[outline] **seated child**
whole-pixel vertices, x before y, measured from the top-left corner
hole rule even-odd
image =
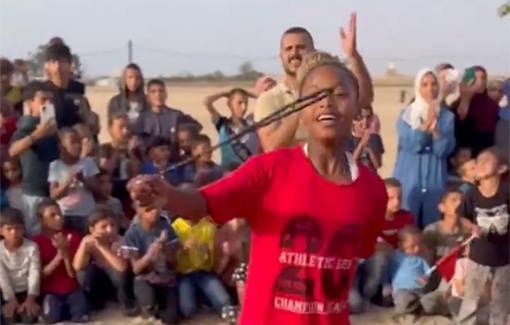
[[[171,155],[171,142],[168,138],[157,136],[150,140],[147,146],[147,150],[150,161],[142,162],[141,170],[141,174],[156,174],[163,173],[164,177],[174,186],[179,186],[183,182],[182,171],[181,169],[175,169],[167,171],[167,170],[171,165],[170,161]]]
[[[199,187],[213,182],[223,177],[224,170],[212,161],[211,142],[209,136],[200,133],[193,142],[192,147],[192,153],[195,158],[195,163],[184,167],[184,178],[186,182],[192,183],[197,187]]]
[[[158,318],[165,324],[175,324],[178,320],[178,296],[175,287],[175,276],[174,265],[175,255],[179,242],[174,231],[168,222],[161,218],[161,211],[151,206],[137,206],[137,214],[140,220],[129,228],[124,237],[126,244],[133,253],[131,259],[131,265],[135,275],[134,286],[134,294],[144,316],[152,316]]]
[[[187,159],[192,156],[192,143],[195,135],[194,133],[194,129],[189,127],[181,127],[183,126],[179,127],[177,133],[179,152],[180,157],[180,161],[183,161]]]
[[[137,171],[133,174],[130,169],[132,160],[130,159],[129,140],[129,120],[126,114],[115,113],[109,120],[108,130],[112,141],[101,145],[99,164],[101,168],[109,172],[112,176],[113,190],[112,195],[122,201],[129,195],[125,189],[127,180],[139,172],[139,165]]]
[[[468,190],[472,188],[475,183],[475,170],[476,162],[474,159],[470,159],[459,165],[458,172],[459,176],[460,174],[460,179],[459,188],[462,193],[463,194],[467,193]]]
[[[453,187],[456,186],[460,186],[463,182],[461,178],[461,173],[460,175],[459,170],[465,163],[473,158],[472,149],[464,147],[458,147],[455,151],[451,156],[449,163],[449,176],[448,185]]]
[[[28,324],[35,324],[40,312],[40,307],[36,302],[40,292],[40,271],[41,267],[38,247],[36,243],[24,238],[24,231],[23,216],[21,212],[12,208],[6,208],[1,212],[0,219],[0,233],[4,239],[0,242],[0,286],[2,293],[2,324],[13,325],[17,323]]]
[[[95,160],[97,153],[97,148],[92,136],[90,129],[87,125],[80,123],[73,126],[73,127],[78,133],[81,139],[81,158],[89,157]]]
[[[2,184],[6,189],[5,195],[8,201],[8,205],[12,208],[16,209],[22,212],[24,216],[24,222],[26,225],[30,225],[34,223],[37,224],[40,222],[35,222],[29,219],[27,213],[24,201],[23,201],[21,185],[22,179],[22,174],[20,162],[18,157],[10,157],[7,155],[2,157]]]
[[[82,145],[80,136],[76,130],[67,128],[63,129],[59,132],[61,151],[60,159],[54,161],[50,164],[48,178],[50,185],[50,194],[51,198],[57,201],[65,218],[65,228],[71,230],[76,230],[83,234],[87,232],[86,219],[94,208],[95,204],[93,193],[97,193],[97,185],[96,176],[99,172],[98,168],[94,161],[89,157],[81,158],[81,149]]]
[[[395,178],[387,178],[385,181],[388,199],[383,231],[377,241],[376,249],[373,255],[358,266],[360,269],[357,273],[358,283],[351,288],[349,300],[349,304],[352,312],[357,313],[363,312],[368,303],[374,299],[380,291],[384,276],[393,251],[398,248],[398,234],[404,227],[415,225],[414,219],[412,215],[409,211],[402,209],[402,187],[400,182]]]
[[[361,113],[357,120],[353,124],[353,133],[351,139],[352,141],[349,145],[355,160],[360,162],[375,172],[382,166],[382,156],[385,151],[381,136],[370,129],[370,125],[373,115],[373,111],[371,106],[361,109]]]
[[[391,295],[395,306],[395,314],[396,318],[402,318],[408,315],[415,316],[419,315],[422,311],[421,299],[424,293],[423,286],[425,283],[430,267],[425,258],[420,255],[422,252],[422,236],[418,228],[411,226],[405,226],[399,233],[399,248],[394,252],[385,277],[383,295],[387,296]]]
[[[12,106],[8,101],[6,97],[2,96],[0,104],[0,150],[2,151],[8,149],[12,136],[16,130],[16,126],[19,118],[17,113],[13,110]]]
[[[87,322],[89,318],[88,304],[84,293],[78,283],[72,264],[72,260],[80,243],[81,235],[75,231],[64,230],[64,218],[57,203],[49,198],[42,201],[38,206],[37,213],[41,221],[41,232],[32,238],[38,246],[40,251],[42,271],[41,292],[43,299],[42,321],[47,324],[55,324],[69,319],[73,322]]]
[[[436,263],[436,261],[447,255],[470,236],[470,232],[465,226],[457,214],[457,209],[461,202],[462,194],[459,188],[454,187],[446,189],[442,197],[438,208],[441,213],[441,220],[427,226],[424,231],[423,238],[424,245],[427,251],[428,261],[431,265]],[[439,273],[434,272],[427,284],[427,289],[432,290],[422,298],[422,305],[425,313],[447,316],[450,314],[447,304],[443,297],[448,286]]]
[[[486,289],[486,285],[490,285],[491,297],[489,307],[489,324],[506,324],[510,310],[510,305],[508,299],[510,295],[510,226],[509,219],[510,196],[508,184],[501,181],[501,176],[508,171],[508,162],[497,148],[488,148],[481,152],[476,159],[475,173],[477,184],[464,196],[458,211],[459,217],[463,217],[469,220],[472,233],[477,237],[472,241],[466,267],[465,288],[465,295],[457,318],[460,323],[472,324],[476,323],[481,307]]]
[[[116,217],[112,210],[105,207],[97,207],[88,218],[89,233],[83,239],[74,257],[73,264],[74,268],[78,273],[78,279],[88,295],[91,302],[96,309],[101,309],[105,307],[107,297],[105,287],[114,289],[118,300],[124,313],[128,316],[132,316],[136,313],[129,289],[128,256],[124,256],[127,251],[123,239],[117,232]]]
[[[100,205],[104,205],[112,210],[114,214],[116,226],[119,228],[119,232],[124,233],[128,229],[130,224],[130,220],[126,216],[123,210],[123,206],[122,202],[118,199],[112,196],[112,186],[111,175],[107,172],[101,169],[97,176],[98,188],[98,192],[95,196],[96,204]]]
[[[213,269],[214,265],[214,239],[216,231],[215,225],[210,221],[206,219],[202,219],[198,222],[194,222],[180,218],[178,218],[171,224],[179,239],[183,244],[177,253],[176,262],[176,267],[178,274],[178,286],[180,310],[182,315],[186,318],[190,318],[198,311],[197,292],[202,292],[212,305],[212,306],[219,315],[224,307],[229,304],[230,298],[228,294]]]

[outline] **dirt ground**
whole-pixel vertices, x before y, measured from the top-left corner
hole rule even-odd
[[[381,121],[381,133],[385,148],[385,153],[383,159],[383,166],[380,172],[383,177],[391,176],[392,170],[396,157],[397,136],[395,128],[395,122],[399,112],[404,106],[398,102],[401,88],[397,87],[375,87],[375,102],[373,106]],[[211,137],[213,143],[217,142],[218,137],[208,113],[202,104],[204,97],[230,88],[211,87],[168,87],[168,106],[180,109],[191,115],[204,125],[204,132]],[[87,89],[87,95],[92,107],[100,116],[103,126],[101,136],[101,141],[108,141],[109,137],[106,128],[106,110],[109,99],[118,92],[114,88],[91,87]],[[100,315],[95,316],[92,324],[99,325],[128,325],[132,324],[149,325],[147,320],[123,318],[116,310],[111,310]],[[351,317],[352,325],[360,325],[392,324],[391,318],[391,310],[378,309],[364,315]],[[187,324],[202,325],[219,325],[224,323],[216,317],[210,316],[199,317]],[[420,324],[427,325],[449,325],[453,323],[442,317],[425,318]],[[228,110],[224,104],[218,103],[218,107],[222,113],[227,114]],[[408,97],[412,96],[412,88],[407,88]],[[253,100],[249,105],[250,111],[255,107]],[[214,157],[219,159],[217,152]]]

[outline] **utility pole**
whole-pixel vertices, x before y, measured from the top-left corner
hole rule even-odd
[[[129,40],[128,43],[128,63],[132,63],[133,61],[133,44],[132,40]]]

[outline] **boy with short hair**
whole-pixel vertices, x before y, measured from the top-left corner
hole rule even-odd
[[[179,239],[183,244],[182,248],[177,252],[176,265],[178,275],[178,286],[180,310],[182,314],[185,318],[190,318],[198,311],[197,296],[197,292],[202,291],[217,313],[221,314],[222,308],[230,304],[229,294],[213,270],[214,264],[214,255],[216,227],[209,219],[202,219],[197,222],[178,218],[172,222],[172,226]]]
[[[126,244],[132,252],[131,265],[135,275],[134,286],[135,297],[145,316],[153,316],[158,318],[165,324],[175,324],[178,320],[178,300],[175,285],[175,276],[174,265],[175,255],[179,242],[174,231],[167,221],[161,218],[161,210],[150,206],[137,206],[137,214],[140,220],[129,228],[124,237]]]
[[[475,176],[476,159],[470,159],[459,165],[458,172],[460,176],[459,190],[465,195],[474,185],[476,181]]]
[[[195,162],[194,165],[189,165],[184,168],[184,177],[186,181],[192,183],[197,187],[199,187],[213,182],[223,177],[224,172],[222,168],[212,161],[211,142],[210,138],[204,134],[199,134],[192,143],[192,154],[195,158]]]
[[[247,127],[249,123],[246,118],[248,106],[248,102],[250,98],[256,99],[257,96],[241,88],[235,88],[227,92],[223,92],[209,96],[204,101],[204,105],[208,111],[219,135],[219,141],[224,142],[230,137],[237,135],[240,131]],[[258,152],[258,137],[255,131],[244,136],[239,139],[221,147],[221,166],[224,167],[232,163],[241,163]],[[220,98],[226,98],[226,102],[230,112],[230,116],[226,117],[221,115],[214,105]]]
[[[22,213],[15,209],[7,208],[1,211],[0,220],[0,233],[4,239],[0,242],[0,286],[2,293],[2,300],[3,304],[2,313],[2,324],[13,325],[19,322],[23,324],[34,324],[39,316],[40,308],[36,301],[40,291],[40,270],[41,266],[39,252],[37,244],[23,237],[25,232]]]
[[[129,281],[130,279],[128,270],[127,259],[122,255],[127,252],[123,238],[118,234],[117,230],[116,217],[112,211],[106,207],[100,205],[92,212],[88,218],[88,227],[89,233],[83,239],[74,257],[73,264],[74,269],[78,272],[78,279],[88,294],[91,301],[97,309],[102,309],[106,303],[105,291],[105,287],[113,287],[116,292],[116,296],[124,313],[129,316],[133,316],[136,312],[129,291]]]
[[[69,319],[74,322],[87,322],[89,318],[88,304],[84,293],[77,282],[75,272],[72,266],[72,259],[80,243],[81,235],[75,231],[64,230],[64,218],[58,205],[54,200],[46,199],[39,204],[37,212],[41,221],[42,231],[32,239],[38,245],[41,257],[42,271],[42,279],[41,292],[43,295],[43,303],[42,320],[47,324],[53,324],[64,321]]]
[[[448,254],[469,237],[470,232],[465,226],[463,220],[457,215],[457,210],[461,202],[462,196],[461,190],[455,187],[447,188],[437,208],[441,213],[441,220],[427,226],[424,231],[423,239],[424,245],[427,250],[428,260],[431,265]],[[433,290],[422,297],[422,304],[425,313],[449,316],[450,312],[447,303],[443,297],[445,292],[449,290],[448,285],[442,278],[438,272],[432,274],[431,278],[427,284],[428,289]]]
[[[465,194],[458,211],[459,217],[463,217],[469,220],[472,233],[478,237],[472,240],[465,272],[465,296],[460,309],[458,319],[459,323],[475,324],[487,283],[490,283],[491,298],[489,308],[489,324],[506,324],[510,311],[510,227],[509,218],[510,196],[508,184],[502,181],[502,175],[508,171],[508,162],[499,150],[493,147],[480,152],[476,160],[475,176],[478,184]]]
[[[164,176],[172,185],[177,186],[183,182],[182,169],[167,170],[171,165],[171,149],[172,143],[168,138],[157,136],[150,140],[147,146],[147,150],[150,160],[143,163],[141,167],[141,174],[163,174]]]
[[[365,274],[364,281],[361,282],[362,293],[359,293],[356,285],[352,287],[349,299],[351,308],[355,312],[363,312],[367,303],[364,301],[370,301],[380,292],[380,288],[393,251],[398,249],[399,240],[398,235],[401,230],[406,227],[416,225],[412,215],[409,211],[402,209],[402,187],[400,181],[395,178],[386,178],[385,182],[388,199],[385,218],[383,226],[383,230],[377,241],[375,253],[361,264],[361,268],[365,270]]]
[[[193,127],[197,133],[203,128],[195,119],[179,110],[170,108],[166,104],[167,94],[166,87],[163,81],[159,79],[152,79],[147,84],[147,99],[151,109],[142,112],[137,120],[134,131],[138,134],[145,133],[149,134],[153,137],[158,136],[169,138],[172,144],[171,150],[173,162],[177,161],[179,154],[177,146],[178,141],[177,134],[178,129],[184,126]]]
[[[366,166],[375,172],[382,167],[382,156],[385,151],[381,136],[370,129],[371,122],[374,114],[371,106],[361,108],[361,113],[357,120],[353,124],[353,135],[351,138],[352,143],[350,144],[354,159],[361,162]]]
[[[96,204],[103,205],[108,208],[112,210],[116,225],[121,233],[124,233],[128,229],[130,224],[130,220],[126,216],[123,210],[123,205],[121,201],[115,197],[112,196],[112,184],[111,175],[107,171],[100,169],[99,174],[95,177],[97,177],[98,187],[98,191],[95,196]]]
[[[387,271],[384,283],[383,295],[387,296],[392,295],[395,308],[395,320],[399,320],[407,316],[415,317],[420,315],[422,311],[421,299],[424,293],[423,286],[427,282],[427,277],[430,267],[425,258],[421,257],[422,251],[422,235],[419,229],[414,226],[407,226],[399,231],[399,248],[394,253]]]

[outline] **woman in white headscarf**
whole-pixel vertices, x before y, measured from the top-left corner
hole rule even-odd
[[[403,208],[407,209],[414,215],[419,226],[423,228],[439,219],[439,213],[437,207],[447,183],[448,176],[447,171],[447,163],[448,157],[453,151],[455,147],[454,120],[454,115],[444,104],[440,102],[438,77],[433,69],[422,69],[416,77],[414,85],[415,99],[407,108],[403,109],[397,121],[398,143],[397,158],[394,169],[394,176],[402,183],[402,198]]]

